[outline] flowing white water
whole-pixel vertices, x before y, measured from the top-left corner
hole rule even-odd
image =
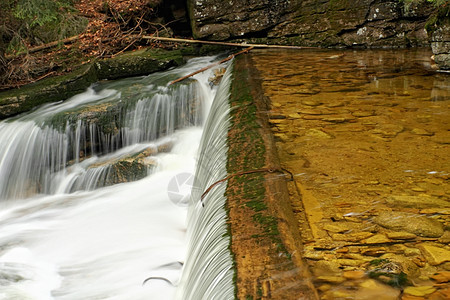
[[[57,105],[50,105],[20,118],[0,123],[0,299],[172,299],[175,295],[175,287],[164,280],[147,278],[162,277],[174,283],[178,283],[181,272],[181,263],[185,256],[186,222],[187,208],[178,204],[177,199],[187,197],[182,193],[190,193],[189,189],[179,187],[169,192],[177,175],[194,173],[198,148],[203,129],[199,126],[207,113],[215,92],[207,84],[208,73],[196,76],[200,84],[182,85],[179,89],[167,88],[167,82],[210,63],[213,58],[193,59],[186,67],[146,77],[123,80],[98,86]],[[153,154],[157,167],[151,174],[138,181],[99,187],[94,183],[102,174],[101,168],[89,168],[106,161],[137,153],[143,149],[155,149],[168,142],[173,146],[170,152]],[[66,111],[111,102],[125,102],[129,98],[135,99],[132,105],[125,104],[120,109],[121,115],[113,114],[122,125],[118,130],[108,133],[93,123],[84,121],[64,122],[58,127],[51,122],[67,117]],[[79,152],[93,154],[84,161]],[[192,107],[193,98],[199,103]],[[207,201],[204,208],[211,209]]]
[[[229,250],[230,240],[227,229],[225,203],[226,199],[225,194],[227,181],[221,183],[208,190],[214,183],[227,177],[227,136],[230,123],[229,116],[230,107],[229,102],[231,74],[231,65],[222,80],[205,127],[200,146],[200,153],[193,190],[191,196],[188,218],[188,254],[179,288],[177,292],[177,298],[185,300],[190,299],[195,300],[206,299],[234,299],[233,268],[233,260]]]

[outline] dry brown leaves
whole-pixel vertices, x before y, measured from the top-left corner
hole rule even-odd
[[[139,35],[154,33],[165,26],[161,24],[152,23],[155,16],[153,7],[163,1],[159,0],[80,0],[74,5],[78,12],[89,20],[87,27],[76,42],[31,54],[16,57],[3,65],[7,67],[6,73],[0,79],[0,90],[16,87],[53,75],[62,74],[71,70],[74,65],[82,64],[95,57],[110,57],[128,50],[140,48],[149,41],[140,41]]]

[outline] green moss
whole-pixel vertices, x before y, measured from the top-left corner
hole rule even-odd
[[[20,88],[3,92],[0,93],[0,119],[4,119],[30,110],[45,103],[61,101],[82,92],[93,83],[105,79],[116,79],[126,77],[146,75],[155,72],[162,71],[174,66],[178,66],[184,64],[187,57],[198,55],[201,51],[206,52],[213,50],[202,47],[188,46],[190,47],[181,47],[175,50],[153,49],[128,52],[114,58],[95,61],[75,69],[75,71],[65,75],[47,78],[32,84],[27,85]]]
[[[83,91],[91,84],[98,80],[94,68],[90,65],[86,65],[71,73],[61,76],[45,79],[33,84],[30,84],[19,89],[10,90],[2,93],[0,93],[0,119],[19,114],[30,110],[37,106],[41,105],[45,103],[54,102],[64,100],[74,95]]]
[[[445,5],[439,6],[435,14],[432,15],[427,21],[425,25],[425,28],[427,32],[428,36],[431,36],[434,31],[442,25],[446,24],[450,24],[450,4]]]
[[[261,169],[266,167],[266,149],[264,141],[259,130],[261,128],[257,114],[257,109],[250,88],[248,80],[250,74],[245,68],[240,68],[234,71],[233,75],[230,100],[232,108],[231,114],[232,130],[233,134],[229,138],[229,144],[241,145],[241,147],[230,147],[228,155],[228,163],[227,167],[228,175],[251,170]],[[267,244],[268,242],[273,245],[271,254],[278,255],[281,251],[289,258],[291,257],[282,241],[278,226],[278,219],[269,210],[266,201],[266,197],[265,176],[264,172],[259,172],[234,176],[232,180],[233,189],[227,191],[227,197],[236,198],[241,199],[240,207],[248,209],[254,224],[259,229],[260,233],[252,236],[258,243],[263,242]]]

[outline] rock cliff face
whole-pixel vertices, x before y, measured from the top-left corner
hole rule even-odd
[[[250,38],[257,42],[271,42],[301,45],[340,47],[358,46],[367,47],[400,47],[429,45],[428,37],[424,28],[427,20],[434,9],[432,5],[426,2],[407,6],[397,0],[257,0],[189,0],[189,11],[193,33],[195,37],[205,39],[218,40]]]
[[[450,21],[449,24],[442,26],[435,31],[432,36],[432,40],[431,45],[433,52],[435,56],[435,62],[439,65],[440,69],[445,70],[450,70]]]

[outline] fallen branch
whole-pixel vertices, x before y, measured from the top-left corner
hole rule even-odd
[[[73,36],[68,38],[56,41],[30,48],[26,51],[26,53],[22,53],[17,55],[9,55],[5,56],[5,58],[10,59],[17,57],[24,54],[28,53],[32,53],[35,52],[54,47],[61,44],[66,44],[71,43],[79,39],[80,37],[80,35],[76,35],[78,36]]]
[[[204,205],[203,200],[206,195],[207,194],[217,185],[230,179],[237,176],[240,176],[249,174],[266,172],[271,173],[277,172],[282,173],[286,172],[286,173],[290,174],[290,181],[294,180],[293,179],[293,174],[288,170],[284,168],[272,168],[268,167],[270,168],[264,168],[256,169],[245,171],[238,172],[230,175],[222,179],[215,182],[207,188],[201,196],[200,200],[202,204],[203,207]]]
[[[236,56],[241,54],[246,53],[253,49],[255,47],[250,47],[246,49],[231,55],[224,59],[220,61],[207,66],[201,69],[182,77],[172,81],[168,84],[171,85],[181,81],[197,74],[205,71],[213,67],[221,64],[225,62],[230,60]]]
[[[198,40],[184,39],[178,38],[158,37],[145,35],[141,38],[150,40],[161,41],[173,42],[192,43],[208,44],[217,45],[229,46],[242,47],[265,48],[293,49],[317,49],[318,47],[291,46],[287,45],[281,45],[259,44],[236,43],[226,42],[208,41]]]

